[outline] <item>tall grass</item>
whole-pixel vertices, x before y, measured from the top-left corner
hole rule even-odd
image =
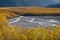
[[[53,26],[55,27],[51,29],[50,27],[44,28],[39,26],[35,28],[28,28],[24,29],[24,30],[17,26],[13,26],[11,27],[7,25],[6,26],[7,22],[6,16],[5,16],[2,14],[0,14],[0,40],[60,40],[60,28],[56,25],[57,26]],[[2,17],[2,15],[3,15],[3,16]]]
[[[10,27],[8,26],[3,25],[5,24],[0,24],[0,40],[60,40],[60,27],[59,29],[56,25],[52,30],[48,27],[48,28],[39,27],[35,28],[27,28],[23,30],[19,27],[17,26]]]

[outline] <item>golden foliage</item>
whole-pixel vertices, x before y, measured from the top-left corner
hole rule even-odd
[[[55,26],[54,29],[51,30],[50,28],[36,27],[38,28],[29,28],[22,30],[20,28],[15,26],[14,27],[4,26],[3,24],[1,25],[0,26],[0,40],[60,40],[60,28],[59,28]],[[17,29],[19,28],[19,30]]]
[[[60,28],[58,26],[54,26],[52,30],[50,27],[46,28],[41,27],[31,28],[21,29],[20,27],[16,26],[14,26],[10,27],[6,25],[7,23],[7,17],[6,19],[7,15],[9,15],[11,14],[1,13],[0,16],[0,40],[60,40]],[[8,17],[9,17],[10,16],[8,16]]]
[[[8,22],[7,18],[12,18],[14,16],[18,16],[16,14],[9,12],[0,12],[0,24],[5,24],[6,26]]]

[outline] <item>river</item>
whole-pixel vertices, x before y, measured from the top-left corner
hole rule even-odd
[[[21,26],[23,28],[35,27],[39,26],[46,27],[51,26],[52,28],[55,24],[59,25],[57,26],[60,27],[60,16],[23,16],[20,20],[14,23],[11,23],[11,25],[16,24],[17,26]],[[11,22],[15,21],[18,17],[11,19],[9,19],[9,22]],[[34,21],[32,22],[30,22],[33,18],[34,18]],[[29,22],[25,21],[28,20]],[[39,23],[40,21],[40,25]],[[41,24],[41,22],[42,22],[42,23]]]

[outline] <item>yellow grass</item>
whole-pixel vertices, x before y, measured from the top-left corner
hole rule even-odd
[[[3,8],[4,7],[0,8],[0,11],[4,11],[15,12],[22,14],[27,13],[40,14],[60,14],[60,8],[47,8],[35,7],[5,7]]]
[[[47,29],[45,28],[40,27],[34,28],[21,29],[20,27],[16,26],[11,27],[7,26],[4,26],[4,24],[0,24],[0,40],[60,40],[60,28],[57,27],[59,26],[55,26],[52,30],[48,27]]]
[[[5,13],[2,13],[0,14],[0,40],[60,40],[60,28],[59,29],[57,25],[56,26],[55,25],[53,29],[50,28],[49,26],[48,28],[44,28],[39,26],[37,28],[26,28],[26,29],[21,29],[21,27],[18,27],[18,26],[13,26],[11,27],[7,25],[8,22],[7,22],[7,17],[6,17],[8,14]],[[10,15],[10,14],[9,15]],[[8,16],[9,17],[9,16]]]

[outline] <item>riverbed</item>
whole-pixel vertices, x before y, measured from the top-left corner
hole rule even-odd
[[[34,28],[39,26],[44,27],[49,27],[47,26],[54,27],[56,24],[59,28],[60,26],[60,16],[23,16],[20,20],[14,23],[11,23],[11,25],[16,24],[17,26],[21,26],[23,28],[27,28],[34,27]],[[13,21],[17,20],[18,17],[14,18],[8,20],[9,22],[13,22]],[[34,18],[33,22],[30,22],[33,18]],[[28,20],[29,22],[25,21]],[[40,21],[40,25],[39,23]]]

